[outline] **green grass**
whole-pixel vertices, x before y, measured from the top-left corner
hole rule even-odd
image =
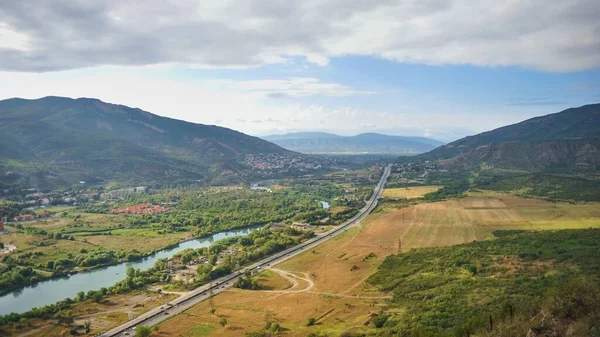
[[[34,213],[38,214],[49,213],[58,213],[67,212],[71,212],[76,209],[75,208],[74,206],[53,206],[51,207],[41,208],[34,210]]]
[[[194,326],[192,329],[192,336],[194,337],[198,337],[207,336],[214,331],[215,327],[213,325],[207,324],[201,324]]]
[[[145,228],[137,228],[135,229],[119,229],[111,230],[112,235],[129,236],[142,236],[157,237],[164,236],[164,234],[160,234],[155,231],[156,230]]]

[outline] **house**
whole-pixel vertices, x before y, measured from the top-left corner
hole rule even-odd
[[[29,221],[34,219],[34,216],[31,214],[21,214],[23,215],[19,215],[13,218],[14,221]]]
[[[306,223],[294,223],[290,226],[293,228],[299,230],[305,231],[309,231],[313,229],[314,228],[310,225]]]
[[[270,229],[273,230],[282,230],[288,227],[285,224],[281,223],[274,223],[270,225]]]

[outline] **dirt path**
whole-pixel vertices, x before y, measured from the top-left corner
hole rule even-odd
[[[262,292],[279,293],[291,293],[306,292],[311,289],[314,285],[314,281],[311,280],[307,273],[299,272],[295,272],[304,275],[304,277],[301,277],[292,273],[295,273],[291,271],[287,271],[275,268],[270,268],[268,269],[276,273],[287,280],[293,284],[290,288],[282,290],[262,290]],[[306,282],[307,286],[302,289],[294,289],[300,285],[300,283],[298,280],[302,280]]]
[[[391,295],[375,296],[345,295],[350,289],[348,289],[342,293],[339,294],[335,293],[320,292],[310,291],[314,286],[314,282],[307,274],[307,273],[295,271],[288,271],[275,268],[268,268],[287,280],[292,283],[292,287],[284,290],[262,290],[262,292],[277,293],[281,295],[285,294],[296,293],[309,293],[319,295],[346,298],[373,299],[389,299],[393,297]],[[294,289],[301,284],[298,280],[301,280],[307,282],[307,287],[300,289]],[[305,276],[303,277],[299,276],[293,273],[301,274]]]
[[[150,290],[155,291],[156,291],[160,290],[162,294],[175,294],[180,296],[181,297],[182,297],[190,293],[191,292],[181,292],[164,290],[163,288],[159,286],[154,286],[156,287],[150,287]]]

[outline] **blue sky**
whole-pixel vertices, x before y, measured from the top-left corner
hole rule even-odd
[[[442,1],[383,0],[366,3],[350,3],[337,0],[218,2],[178,1],[167,6],[161,1],[148,1],[143,5],[109,0],[101,2],[58,1],[51,6],[43,1],[4,3],[0,10],[0,98],[19,97],[34,98],[52,95],[75,97],[96,97],[108,102],[138,107],[162,115],[199,123],[220,125],[255,135],[301,131],[324,131],[346,134],[365,132],[426,136],[446,141],[571,107],[600,102],[600,3],[591,0],[529,1],[485,1],[474,3],[464,0]],[[526,13],[537,12],[535,19]]]

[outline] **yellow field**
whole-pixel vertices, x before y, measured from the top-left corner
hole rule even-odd
[[[313,251],[306,252],[274,267],[277,271],[291,274],[297,285],[289,288],[271,291],[251,291],[235,289],[229,290],[215,297],[216,314],[211,314],[209,303],[205,302],[162,324],[158,336],[166,337],[209,336],[240,336],[247,332],[257,331],[263,328],[268,316],[270,321],[280,323],[285,330],[280,334],[287,336],[305,336],[311,332],[320,332],[336,336],[345,331],[364,332],[370,329],[363,324],[369,319],[370,313],[376,313],[390,295],[374,292],[363,282],[374,272],[385,256],[413,248],[451,245],[492,238],[491,232],[498,229],[514,229],[519,228],[537,230],[547,229],[600,227],[600,203],[583,204],[553,203],[532,199],[524,199],[503,194],[475,193],[465,198],[433,203],[423,203],[396,210],[388,209],[371,214],[364,222],[363,228],[355,228],[319,246]],[[319,318],[315,326],[307,327],[306,322],[310,317]],[[228,326],[222,327],[218,323],[223,316],[228,320]]]
[[[439,186],[413,186],[415,187],[393,188],[386,188],[383,193],[382,197],[385,199],[413,199],[422,197],[426,194],[437,191],[442,187]]]

